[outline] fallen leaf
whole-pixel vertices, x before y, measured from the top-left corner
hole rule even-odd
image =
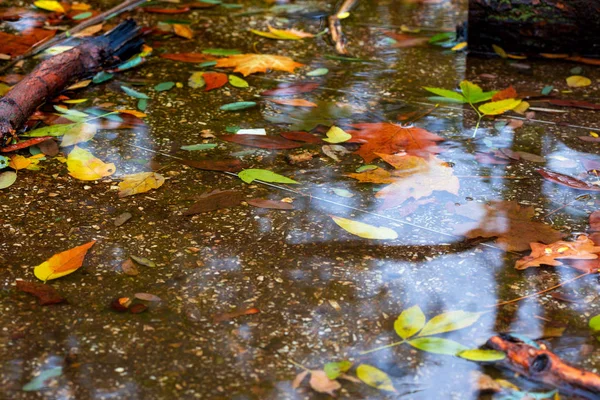
[[[332,126],[326,133],[327,137],[322,140],[333,144],[345,142],[352,138],[352,136],[340,128],[336,126]]]
[[[116,170],[115,164],[111,163],[107,164],[95,157],[88,151],[75,146],[73,150],[69,154],[67,158],[67,165],[70,175],[77,179],[84,180],[96,180],[114,174]]]
[[[553,99],[544,100],[550,104],[559,106],[570,107],[585,109],[596,110],[600,110],[600,104],[587,102],[588,101],[574,100]]]
[[[303,142],[308,143],[318,144],[322,143],[322,139],[310,133],[302,131],[292,131],[290,132],[280,132],[280,136],[290,140]]]
[[[139,275],[139,270],[135,264],[132,260],[128,258],[126,261],[121,264],[121,270],[127,275],[131,276],[135,276]]]
[[[81,123],[76,123],[72,128],[65,131],[60,144],[60,147],[65,147],[88,141],[92,139],[95,135],[97,131],[97,127],[93,124]]]
[[[63,371],[63,367],[57,366],[42,371],[35,377],[30,381],[23,386],[22,389],[24,391],[38,391],[43,389],[47,387],[46,382],[50,381],[52,378],[56,378],[61,376]]]
[[[600,187],[589,184],[588,183],[567,175],[542,169],[538,169],[537,172],[545,178],[545,179],[557,184],[569,187],[575,189],[587,191],[600,191]]]
[[[141,8],[146,12],[152,13],[165,14],[179,14],[186,13],[190,11],[189,7],[167,8],[145,7]]]
[[[226,141],[247,146],[256,147],[266,149],[290,149],[302,147],[304,144],[286,139],[282,137],[276,136],[254,135],[243,135],[235,134],[233,135],[223,135],[218,138]]]
[[[38,8],[43,9],[48,11],[52,11],[65,14],[65,10],[63,7],[58,1],[52,0],[39,0],[32,3]]]
[[[484,104],[478,107],[480,112],[485,115],[498,115],[513,109],[518,106],[522,100],[509,98],[504,100],[494,101]]]
[[[590,231],[594,231],[596,232],[600,231],[600,211],[595,211],[590,214],[589,219]]]
[[[156,267],[156,263],[148,258],[136,256],[134,255],[130,255],[131,259],[140,264],[146,266],[153,268]]]
[[[116,218],[115,219],[114,224],[117,228],[118,227],[122,225],[130,219],[132,218],[132,214],[128,212],[126,212],[121,214]]]
[[[213,211],[221,209],[234,207],[240,205],[244,198],[243,194],[240,191],[228,190],[223,191],[218,189],[211,192],[205,193],[199,196],[197,201],[188,209],[182,215],[193,215],[201,213]]]
[[[387,374],[377,368],[367,364],[360,364],[356,370],[357,377],[362,381],[368,385],[377,389],[387,391],[394,392],[396,391],[391,380]]]
[[[413,336],[425,326],[426,318],[418,304],[403,311],[398,317],[394,323],[394,331],[403,339],[407,339]]]
[[[225,73],[211,72],[206,72],[201,75],[205,83],[205,91],[208,91],[219,88],[225,85],[228,81],[228,77]]]
[[[175,61],[187,62],[192,63],[201,63],[207,61],[211,61],[216,60],[216,57],[207,54],[197,53],[170,53],[166,54],[161,54],[160,57],[163,58]]]
[[[304,370],[304,371],[298,374],[295,378],[292,383],[292,388],[297,389],[300,385],[302,382],[310,372],[309,370]]]
[[[243,181],[247,183],[251,183],[255,180],[260,180],[266,182],[275,183],[296,184],[300,183],[281,175],[268,170],[260,169],[245,169],[238,173],[238,177]]]
[[[335,390],[341,389],[341,384],[337,380],[333,380],[329,379],[324,371],[320,370],[310,370],[311,375],[310,378],[309,383],[312,389],[320,393],[325,393],[335,397]]]
[[[290,210],[294,209],[294,205],[280,201],[264,199],[251,199],[246,202],[254,207],[271,209],[286,210]]]
[[[299,40],[305,38],[310,38],[315,36],[313,34],[294,29],[282,30],[274,28],[268,25],[269,32],[264,32],[252,29],[250,29],[251,32],[260,36],[272,39],[283,40]]]
[[[228,313],[225,313],[213,316],[213,322],[221,322],[226,321],[243,316],[247,315],[251,315],[255,314],[260,313],[259,309],[255,307],[252,307],[252,308],[240,310]]]
[[[21,280],[16,280],[16,288],[21,291],[34,295],[38,300],[38,304],[41,305],[59,304],[60,303],[66,302],[66,299],[61,296],[53,287],[47,284],[40,283],[34,282],[28,282]]]
[[[20,35],[15,35],[3,32],[0,32],[0,53],[15,56],[21,55],[27,52],[31,48],[37,44],[48,40],[55,35],[56,31],[37,28],[24,30]]]
[[[147,293],[137,293],[133,295],[135,296],[134,297],[140,300],[152,302],[159,302],[163,300],[159,297],[153,294]]]
[[[497,237],[496,244],[509,251],[523,251],[528,249],[531,242],[543,242],[550,243],[561,239],[562,234],[547,224],[531,220],[535,215],[534,207],[522,206],[516,202],[510,201],[496,201],[489,204],[471,202],[456,208],[455,213],[475,221],[457,225],[454,230],[455,234],[465,236],[472,239],[480,237],[488,238]]]
[[[240,102],[236,102],[223,105],[220,108],[220,110],[227,111],[237,111],[255,107],[258,103],[251,101],[244,101]]]
[[[411,155],[427,158],[429,154],[435,154],[443,151],[435,144],[445,139],[421,128],[406,128],[396,124],[382,122],[380,123],[364,123],[350,125],[358,130],[346,131],[353,136],[347,143],[362,143],[361,148],[355,153],[359,155],[368,163],[379,157],[376,153],[389,154],[395,154],[403,151]]]
[[[279,84],[276,88],[272,89],[266,90],[260,93],[261,96],[287,96],[311,92],[317,89],[321,85],[316,82],[297,82],[295,83],[283,83]]]
[[[517,98],[517,92],[512,85],[507,88],[496,93],[492,96],[492,102],[494,102],[507,99],[513,99]]]
[[[282,105],[298,107],[317,107],[317,104],[313,102],[303,99],[269,99],[271,102]]]
[[[85,244],[68,250],[54,255],[50,259],[35,267],[34,273],[37,278],[45,282],[46,280],[56,279],[69,274],[81,267],[85,256],[88,250],[97,242],[94,240]]]
[[[352,234],[360,237],[368,239],[389,240],[396,239],[398,236],[397,232],[387,227],[380,227],[371,225],[357,221],[331,215],[330,216],[335,223],[343,229]]]
[[[229,82],[232,86],[240,88],[244,88],[249,87],[249,85],[247,81],[241,78],[234,75],[230,75],[228,76]]]
[[[199,72],[195,72],[189,77],[188,81],[188,85],[192,88],[194,89],[204,87],[206,83],[205,82],[203,77],[204,73],[205,72],[197,71]]]
[[[521,270],[531,267],[535,267],[543,265],[556,266],[564,265],[559,259],[573,259],[584,260],[597,259],[600,252],[600,246],[595,246],[595,243],[585,235],[580,235],[575,242],[558,241],[548,245],[534,242],[530,243],[531,249],[531,254],[522,258],[515,263],[515,268]]]
[[[574,88],[583,87],[589,86],[591,84],[591,80],[588,78],[583,76],[576,75],[572,76],[571,76],[566,79],[567,85]]]
[[[346,175],[357,180],[363,183],[371,183],[386,184],[395,182],[398,179],[389,172],[383,169],[379,168],[377,169],[368,171],[361,173],[353,173]]]
[[[120,198],[147,192],[153,189],[156,189],[163,185],[165,178],[160,174],[153,172],[141,172],[138,173],[126,175],[122,177],[123,181],[119,183],[119,191],[118,196]]]
[[[238,159],[223,159],[221,160],[202,160],[198,161],[190,160],[186,160],[180,161],[184,164],[196,168],[204,170],[215,171],[220,171],[237,172],[243,169],[242,164]]]
[[[428,162],[428,168],[397,180],[384,188],[376,194],[376,198],[381,198],[385,201],[380,208],[387,209],[399,206],[410,198],[418,199],[432,195],[434,191],[445,191],[452,194],[457,195],[460,185],[458,178],[453,173],[453,169],[433,156],[431,156]]]
[[[303,66],[304,64],[298,63],[287,57],[274,55],[262,54],[238,54],[217,60],[216,67],[235,68],[234,72],[242,73],[245,76],[259,72],[266,72],[269,70],[278,70],[293,73],[295,69]]]
[[[13,171],[7,171],[0,173],[0,189],[4,189],[11,186],[15,182],[16,182],[17,177],[17,173]]]
[[[188,39],[193,39],[194,35],[194,34],[189,25],[185,24],[173,24],[173,29],[175,34],[181,37]]]

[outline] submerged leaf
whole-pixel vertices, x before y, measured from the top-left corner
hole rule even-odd
[[[260,180],[265,182],[276,183],[296,184],[300,183],[293,180],[282,175],[277,174],[271,171],[262,169],[245,169],[238,173],[238,177],[243,181],[247,183],[251,183],[255,180]]]
[[[224,111],[237,111],[246,109],[254,107],[258,104],[257,103],[252,101],[245,101],[241,102],[238,102],[226,104],[221,106],[220,109]]]
[[[329,362],[324,365],[324,371],[329,379],[333,380],[339,378],[341,374],[345,373],[352,367],[353,363],[346,360],[338,362]]]
[[[372,387],[376,388],[380,390],[394,392],[396,391],[393,385],[391,380],[387,374],[377,368],[367,364],[360,364],[356,370],[357,377],[362,381],[368,385]]]
[[[594,242],[585,235],[580,235],[575,242],[560,241],[547,245],[540,243],[531,243],[531,254],[522,258],[515,263],[515,268],[520,270],[543,265],[558,266],[563,265],[559,259],[576,259],[580,260],[593,259],[597,259],[600,252],[600,246],[596,246]]]
[[[483,314],[479,312],[469,312],[458,310],[459,311],[454,311],[443,313],[434,317],[430,320],[426,324],[418,335],[420,337],[433,335],[435,334],[448,332],[465,328],[475,323],[480,317]]]
[[[150,190],[158,188],[163,185],[165,178],[160,174],[153,172],[142,172],[138,173],[126,175],[122,177],[123,181],[119,183],[119,196],[120,198],[150,191]]]
[[[56,254],[46,261],[34,268],[34,273],[37,278],[43,281],[54,279],[70,274],[80,268],[82,264],[87,251],[97,242],[94,240],[85,244],[60,253]]]
[[[397,232],[387,227],[378,227],[357,221],[335,216],[330,215],[334,222],[343,229],[352,234],[367,239],[390,240],[396,239],[398,236]]]

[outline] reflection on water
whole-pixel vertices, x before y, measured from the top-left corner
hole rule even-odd
[[[150,162],[168,178],[162,189],[119,200],[109,182],[84,184],[67,178],[56,162],[40,173],[23,173],[22,185],[2,194],[2,324],[0,384],[11,399],[35,397],[21,387],[47,369],[62,367],[62,374],[43,384],[41,393],[49,398],[132,399],[176,398],[237,399],[323,398],[304,384],[293,390],[291,381],[300,370],[294,363],[320,370],[326,362],[345,360],[375,366],[390,376],[397,393],[386,393],[362,384],[342,381],[341,398],[480,399],[476,372],[483,372],[538,393],[552,389],[484,364],[420,349],[399,341],[394,322],[403,311],[418,305],[427,320],[450,310],[482,313],[472,325],[436,334],[467,348],[479,348],[495,333],[518,333],[533,339],[544,337],[569,362],[591,370],[600,356],[586,326],[590,317],[600,313],[595,304],[597,285],[592,278],[577,279],[556,292],[576,295],[580,302],[564,302],[548,293],[497,307],[496,303],[525,296],[577,277],[578,272],[568,268],[513,269],[516,260],[527,254],[528,242],[562,234],[566,241],[587,230],[587,217],[599,207],[594,191],[585,199],[577,192],[543,180],[535,170],[542,167],[592,182],[581,160],[598,161],[596,144],[578,140],[598,127],[591,111],[569,110],[568,116],[541,112],[518,128],[503,117],[485,120],[475,139],[471,139],[477,116],[469,107],[441,104],[433,110],[423,86],[453,89],[466,78],[491,91],[512,85],[523,91],[538,91],[547,84],[560,86],[574,64],[531,60],[533,75],[522,75],[501,59],[467,59],[463,53],[431,46],[393,48],[383,32],[422,27],[418,35],[453,29],[466,15],[466,4],[448,1],[432,2],[383,0],[363,3],[344,24],[352,55],[368,62],[348,63],[323,57],[332,52],[324,41],[279,42],[248,40],[246,28],[287,22],[264,13],[226,18],[227,8],[217,8],[186,15],[198,33],[194,42],[149,36],[157,52],[189,52],[214,47],[290,55],[308,65],[296,75],[274,73],[248,78],[251,88],[204,92],[185,87],[153,97],[148,109],[147,125],[128,130],[103,130],[86,147],[117,164],[120,175],[147,170]],[[368,163],[355,153],[362,144],[340,143],[348,154],[336,153],[337,161],[315,144],[292,150],[256,149],[217,140],[230,127],[265,128],[270,135],[289,130],[313,130],[321,138],[331,123],[351,130],[353,123],[397,123],[405,115],[421,115],[413,124],[442,137],[435,165],[422,168],[413,187],[395,188],[400,207],[385,209],[381,196],[391,182],[361,183],[349,176],[366,164],[376,165],[394,183],[407,177],[378,157]],[[99,240],[80,271],[50,284],[69,300],[69,304],[41,307],[13,287],[15,279],[32,280],[31,268],[55,253],[92,238]],[[156,59],[117,77],[117,81],[83,90],[78,95],[129,107],[132,103],[117,91],[118,85],[135,82],[185,81],[199,66]],[[262,101],[259,108],[228,114],[215,111],[224,103],[260,98],[256,94],[282,81],[319,81],[318,90],[298,96],[317,103],[317,108],[293,108]],[[243,183],[234,176],[180,166],[178,159],[208,160],[236,156],[252,168],[264,168],[297,180],[301,185]],[[246,198],[286,199],[295,209],[284,211],[240,206],[192,216],[181,215],[199,195],[216,189],[241,191]],[[362,239],[344,231],[331,221],[330,214],[395,230],[399,238],[383,241]],[[118,313],[108,307],[113,298],[132,297],[137,293],[159,296],[143,314]],[[140,266],[137,277],[123,274],[120,265],[131,255],[150,258],[158,267]],[[205,142],[220,144],[213,152],[183,152],[180,146]],[[170,16],[138,13],[150,27]],[[321,66],[330,69],[327,75],[313,78],[302,75]],[[114,219],[126,211],[134,217],[122,226],[115,226]],[[316,31],[319,21],[299,19],[302,29]],[[214,318],[254,308],[261,312],[243,313],[216,323]],[[458,192],[443,186],[451,179],[459,180]],[[585,66],[584,74],[597,80],[597,71]],[[291,162],[289,155],[305,154],[304,162]],[[599,102],[597,92],[589,91],[585,100]],[[557,327],[565,328],[563,335],[546,335]],[[419,190],[432,185],[431,193],[420,196]],[[440,180],[440,168],[453,176]]]

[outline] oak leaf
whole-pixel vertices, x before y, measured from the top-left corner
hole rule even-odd
[[[509,251],[524,251],[528,249],[531,242],[545,242],[550,243],[561,239],[562,234],[547,224],[530,220],[536,215],[532,206],[522,206],[516,202],[510,201],[496,201],[489,204],[471,202],[456,208],[455,212],[474,221],[457,225],[454,230],[456,234],[472,238],[482,237],[486,238],[497,237],[496,244]]]
[[[351,126],[358,130],[350,130],[346,131],[353,136],[347,143],[362,143],[362,147],[355,153],[359,155],[368,163],[379,157],[376,153],[389,154],[394,154],[403,152],[423,158],[427,158],[429,154],[436,154],[442,151],[436,143],[445,139],[424,129],[415,127],[409,128],[402,127],[401,125],[384,122],[379,123],[368,123],[352,124]]]
[[[547,245],[534,242],[530,243],[531,249],[531,254],[522,258],[515,263],[515,268],[521,270],[531,267],[535,267],[543,265],[556,266],[564,265],[559,259],[571,259],[586,260],[597,259],[600,252],[600,246],[595,246],[595,243],[585,235],[580,235],[575,242],[559,241]]]
[[[163,185],[165,178],[160,174],[153,172],[141,172],[138,173],[126,175],[122,177],[123,181],[119,183],[119,191],[118,195],[120,198],[146,192],[152,189],[156,189]]]
[[[94,240],[85,244],[54,255],[50,259],[35,267],[34,273],[37,278],[43,281],[54,279],[70,274],[80,268],[82,264],[87,251],[97,242]]]
[[[278,70],[293,73],[295,69],[305,65],[294,61],[289,57],[265,54],[240,54],[223,58],[217,61],[216,67],[235,68],[234,72],[242,73],[245,76],[259,72],[266,72],[269,70]]]

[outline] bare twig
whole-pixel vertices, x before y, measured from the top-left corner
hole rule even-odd
[[[358,3],[358,0],[345,0],[335,14],[328,17],[328,22],[329,30],[331,38],[335,45],[336,53],[343,55],[349,54],[346,48],[346,39],[342,31],[342,28],[339,16],[346,13],[349,13],[354,6]]]
[[[53,46],[63,40],[89,27],[100,23],[110,19],[122,13],[133,9],[149,0],[127,0],[114,7],[92,18],[90,18],[82,22],[71,29],[61,34],[55,36],[51,39],[40,43],[25,53],[16,57],[0,68],[0,74],[12,67],[20,61],[37,54]]]

